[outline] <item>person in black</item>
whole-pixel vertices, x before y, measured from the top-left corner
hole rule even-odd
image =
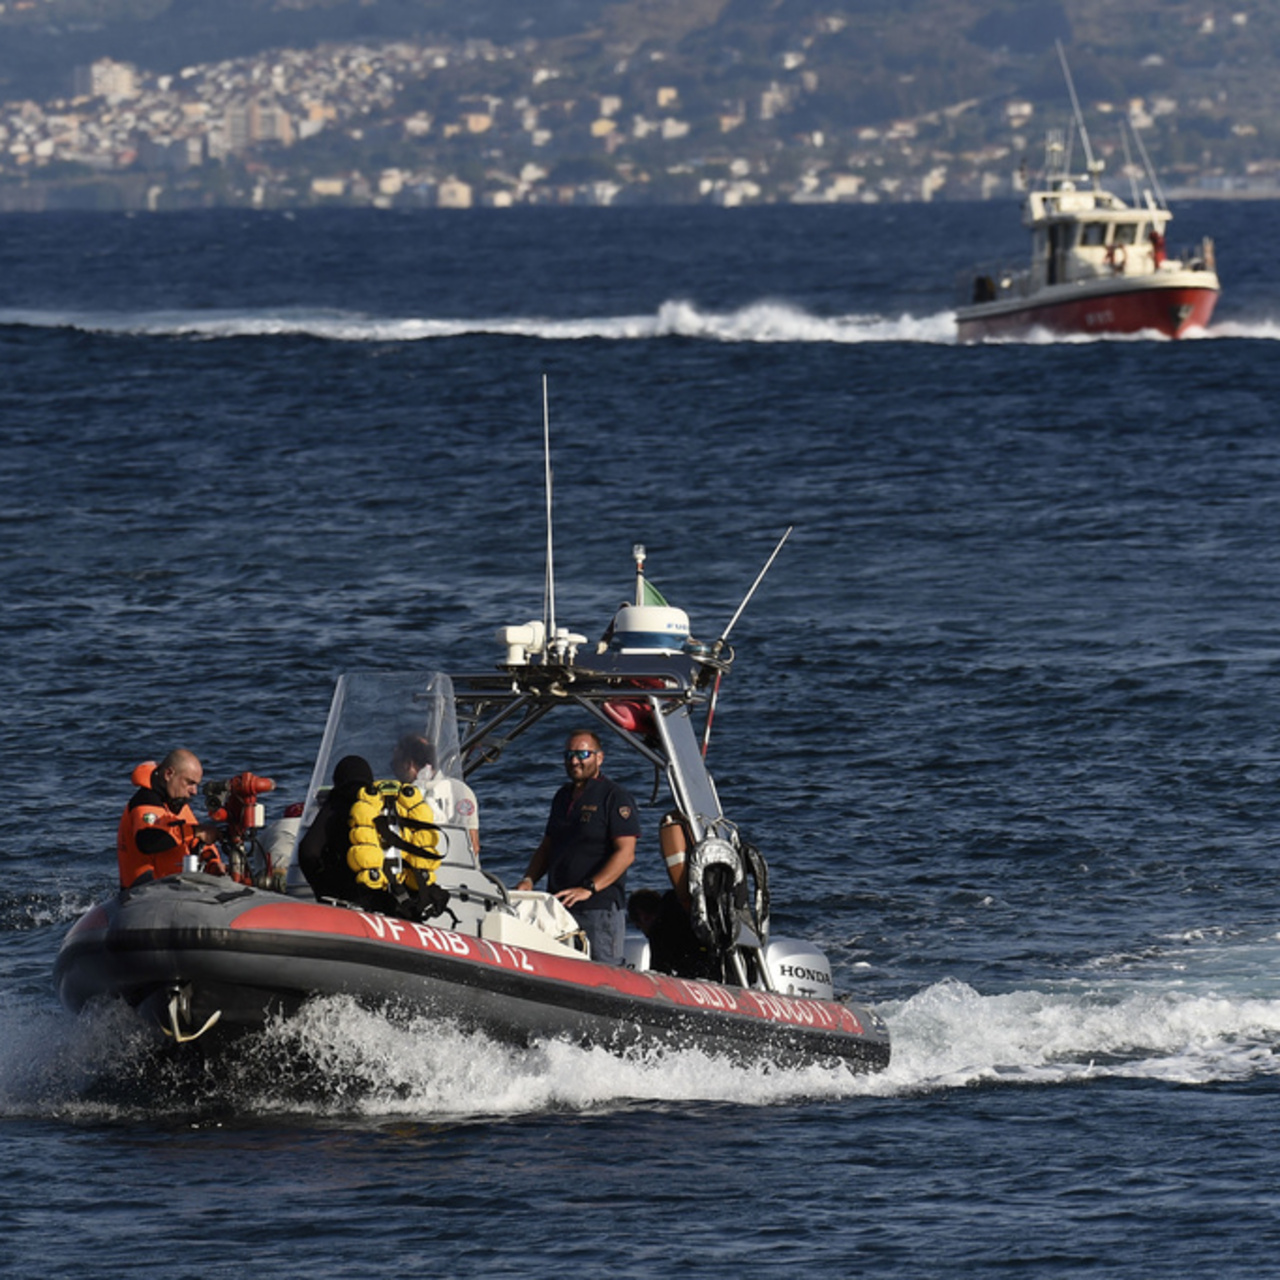
[[[699,941],[692,927],[687,909],[681,903],[676,890],[671,889],[662,894],[652,889],[640,889],[630,896],[627,906],[628,917],[647,938],[650,945],[649,969],[687,978],[722,980],[723,968],[716,955]]]
[[[346,756],[339,761],[334,770],[332,788],[321,804],[311,825],[302,837],[298,847],[299,866],[317,898],[327,897],[349,902],[364,909],[394,914],[396,910],[395,900],[389,891],[374,889],[359,883],[348,861],[350,843],[350,811],[361,789],[374,781],[370,764],[360,756]]]
[[[629,792],[602,774],[604,754],[599,737],[591,730],[578,730],[567,738],[563,762],[570,781],[560,788],[553,799],[545,833],[516,889],[530,889],[545,872],[549,890],[570,910],[589,940],[592,960],[619,965],[623,958],[625,934],[625,873],[634,860],[640,829],[635,803]]]

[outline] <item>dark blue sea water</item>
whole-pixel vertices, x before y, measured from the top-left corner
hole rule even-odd
[[[1143,339],[955,346],[952,281],[967,264],[1022,248],[1013,206],[375,214],[0,218],[0,976],[0,1256],[5,1277],[498,1276],[1256,1277],[1280,1273],[1280,749],[1280,289],[1273,204],[1179,207],[1172,243],[1213,234],[1225,292],[1210,334],[1177,344]],[[735,1069],[693,1053],[625,1062],[562,1045],[521,1054],[425,1021],[403,1026],[333,1003],[188,1072],[166,1063],[119,1010],[75,1018],[56,1005],[49,970],[69,923],[114,885],[113,833],[134,764],[181,743],[197,749],[211,778],[249,769],[275,777],[274,812],[305,789],[337,673],[356,666],[472,668],[499,660],[493,630],[543,611],[542,377],[550,389],[559,620],[595,635],[630,588],[632,542],[647,544],[650,576],[702,635],[720,632],[786,526],[796,530],[733,633],[739,659],[719,701],[710,756],[726,806],[770,858],[777,931],[819,940],[842,988],[875,1005],[892,1027],[895,1060],[884,1076]],[[516,879],[559,776],[551,752],[476,781],[489,869]],[[616,754],[610,770],[647,795],[648,773]],[[662,882],[651,837],[632,884]]]

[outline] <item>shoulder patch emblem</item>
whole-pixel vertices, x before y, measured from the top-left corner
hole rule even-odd
[[[630,818],[632,811],[630,806],[621,806],[619,810],[620,816],[625,819]]]
[[[456,807],[456,812],[461,816],[472,816],[476,811],[476,807],[474,803],[469,800],[464,800],[459,801]]]

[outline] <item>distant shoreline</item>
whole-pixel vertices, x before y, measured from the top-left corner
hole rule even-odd
[[[1251,189],[1223,191],[1207,190],[1195,188],[1178,188],[1166,190],[1165,194],[1168,201],[1181,200],[1249,201],[1271,200],[1280,199],[1280,188],[1249,190]]]
[[[341,201],[254,204],[247,201],[213,201],[206,194],[182,193],[186,198],[155,199],[161,194],[153,183],[136,174],[120,178],[65,182],[0,183],[0,214],[85,213],[175,213],[218,209],[253,210],[279,213],[326,209],[366,209],[388,211],[384,206],[362,201]],[[469,212],[514,212],[521,209],[576,208],[716,208],[729,211],[769,208],[886,208],[906,206],[980,204],[995,206],[1017,206],[1022,198],[1016,193],[1006,192],[989,198],[877,201],[823,201],[759,200],[724,206],[711,201],[638,202],[620,201],[607,205],[532,202],[501,206],[476,205],[470,208],[443,209],[451,215],[465,216]],[[1209,202],[1224,203],[1280,200],[1280,187],[1219,190],[1190,187],[1165,188],[1164,196],[1170,203]],[[437,205],[390,205],[390,211],[436,211]]]

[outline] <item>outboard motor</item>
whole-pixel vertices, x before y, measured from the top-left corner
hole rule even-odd
[[[779,938],[770,942],[764,952],[765,962],[773,989],[784,995],[826,1000],[835,999],[830,964],[825,954],[814,945],[806,941]]]

